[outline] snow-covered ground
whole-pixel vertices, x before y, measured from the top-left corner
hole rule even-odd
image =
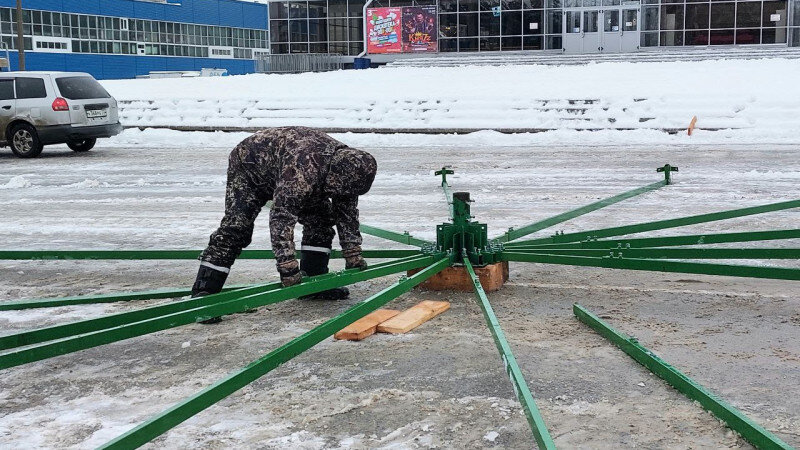
[[[736,136],[749,142],[798,142],[794,132],[800,126],[800,85],[796,82],[800,61],[775,59],[644,63],[601,63],[582,66],[514,66],[430,68],[400,68],[287,75],[256,75],[210,78],[104,81],[105,87],[122,102],[122,119],[126,125],[261,127],[267,126],[302,125],[328,128],[435,129],[464,128],[587,129],[684,129],[696,115],[698,128],[740,128],[750,131]]]
[[[746,443],[571,317],[570,304],[576,300],[600,313],[793,445],[800,445],[800,406],[791,394],[800,383],[798,334],[800,295],[796,283],[788,282],[516,264],[509,285],[490,297],[557,444],[564,448],[748,448]],[[452,310],[405,336],[377,336],[360,343],[326,342],[166,434],[152,448],[380,448],[531,447],[531,436],[475,301],[469,294],[413,292],[389,305],[400,309],[430,298],[453,301]],[[453,188],[473,193],[473,212],[495,234],[660,179],[654,168],[669,163],[680,166],[675,184],[558,226],[567,232],[795,199],[800,181],[800,146],[700,145],[676,136],[650,145],[535,145],[541,135],[505,136],[485,132],[467,136],[341,135],[337,137],[375,153],[380,175],[360,206],[364,222],[430,239],[447,212],[433,169],[454,165]],[[226,157],[239,135],[153,131],[127,132],[88,154],[76,155],[64,147],[47,149],[40,160],[20,160],[0,151],[0,225],[3,249],[68,249],[201,248],[222,215]],[[230,317],[217,326],[190,325],[0,372],[0,448],[94,448],[385,286],[388,279],[357,284],[352,299],[342,303],[289,302]],[[191,284],[197,262],[0,261],[0,300],[134,290]],[[151,301],[0,313],[2,333],[132,309]],[[793,210],[662,232],[668,234],[796,228],[800,212]],[[231,284],[276,278],[272,262],[241,261],[233,269]],[[253,248],[268,247],[266,213],[258,220]],[[367,249],[399,245],[367,237]],[[634,135],[609,132],[594,142]],[[799,246],[797,241],[763,245]]]

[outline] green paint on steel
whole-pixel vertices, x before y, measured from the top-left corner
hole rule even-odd
[[[281,289],[281,284],[277,282],[268,284],[262,284],[198,298],[184,300],[101,317],[64,324],[51,326],[4,336],[0,336],[0,350],[35,344],[86,333],[109,329],[179,312],[192,310],[205,306],[217,304],[249,295]],[[370,273],[408,261],[418,257],[397,260],[374,265],[368,269]],[[352,269],[341,273],[331,273],[310,278],[306,281],[320,281],[339,276],[343,273],[356,273],[358,269]]]
[[[108,294],[76,296],[56,298],[4,301],[0,302],[0,311],[19,310],[39,308],[68,306],[89,304],[108,303],[126,301],[163,299],[184,297],[191,294],[191,289],[183,288],[167,288],[156,290]],[[254,287],[254,285],[235,285],[224,288],[222,292],[227,292],[232,290],[250,287]]]
[[[555,248],[522,250],[515,247],[512,252],[526,253],[599,257],[630,258],[659,259],[800,259],[800,249],[795,248],[669,248],[611,249],[563,249]]]
[[[617,195],[558,215],[517,229],[510,229],[504,234],[494,239],[503,243],[512,241],[550,227],[617,203],[660,188],[667,184],[664,180],[644,186]]]
[[[283,345],[245,367],[231,374],[209,387],[152,418],[101,447],[103,449],[127,449],[138,448],[186,420],[263,376],[279,366],[306,351],[344,327],[374,311],[403,294],[450,265],[449,259],[445,258],[436,262],[414,275],[398,282],[352,307],[345,312]]]
[[[678,227],[723,220],[778,211],[800,207],[800,199],[783,202],[706,214],[685,217],[616,227],[564,234],[557,234],[550,237],[517,242],[518,245],[527,244],[543,244],[577,242],[607,237],[617,236]]]
[[[298,285],[256,293],[187,310],[159,316],[136,322],[100,329],[96,331],[67,337],[17,349],[0,355],[0,369],[4,369],[135,337],[187,324],[235,313],[342,286],[383,276],[427,266],[437,259],[433,256],[425,256],[362,271],[355,270],[336,274],[329,277],[313,277]],[[3,336],[3,340],[15,340],[20,335]]]
[[[535,439],[540,449],[552,449],[556,448],[544,421],[519,367],[508,342],[483,288],[471,264],[468,259],[464,259],[464,264],[473,283],[475,293],[496,346],[501,354],[507,374],[512,383],[516,395],[520,402]]]
[[[434,246],[433,242],[428,241],[416,238],[410,235],[407,231],[403,233],[399,233],[363,224],[360,224],[360,231],[366,234],[385,239],[409,245],[421,247]]]
[[[197,260],[203,250],[32,250],[0,250],[0,260]],[[417,255],[421,254],[419,250],[409,249],[388,249],[384,250],[363,250],[363,256],[368,259],[387,258],[396,258]],[[238,259],[274,259],[274,254],[272,250],[244,250]],[[332,258],[342,257],[341,250],[332,250]],[[303,252],[297,251],[297,257],[301,256]]]
[[[447,181],[447,175],[454,174],[453,170],[446,167],[442,167],[442,169],[435,172],[435,175],[441,176],[441,186],[443,190],[444,195],[448,205],[450,217],[452,219],[454,218],[453,197],[449,185]]]
[[[753,266],[701,263],[676,261],[629,258],[593,257],[562,255],[554,255],[543,253],[520,253],[506,251],[500,254],[500,260],[514,262],[524,262],[619,269],[696,274],[790,280],[800,280],[800,269],[777,267]]]
[[[762,449],[778,449],[789,450],[793,448],[730,405],[643,346],[634,338],[626,335],[614,329],[599,318],[578,304],[573,304],[573,311],[576,317],[581,321],[609,340],[632,358],[692,400],[697,402],[724,422],[732,429],[757,448]]]
[[[677,246],[705,245],[723,243],[747,242],[777,240],[800,238],[800,229],[788,229],[784,230],[776,230],[749,232],[721,233],[644,238],[600,240],[595,240],[571,243],[547,244],[526,244],[522,242],[507,243],[504,247],[508,249],[530,249],[563,248],[606,249],[629,248],[643,248]]]

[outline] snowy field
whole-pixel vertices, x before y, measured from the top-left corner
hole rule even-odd
[[[796,130],[800,127],[800,86],[797,82],[800,60],[773,59],[643,63],[600,63],[581,66],[519,66],[428,68],[397,68],[288,75],[257,75],[211,78],[104,81],[104,85],[121,103],[123,123],[130,126],[174,126],[253,127],[300,125],[329,128],[402,129],[501,128],[546,129],[685,129],[694,115],[698,117],[697,127],[709,129],[734,128],[749,131],[738,136],[746,142],[797,142]]]
[[[570,305],[578,300],[717,393],[792,445],[800,446],[800,403],[796,402],[800,376],[800,288],[793,282],[512,264],[510,284],[490,297],[557,445],[564,448],[748,448],[747,444],[694,404],[671,389],[572,317]],[[472,192],[474,214],[489,225],[490,236],[659,179],[654,169],[668,162],[681,168],[675,184],[558,226],[566,232],[682,216],[794,199],[800,194],[800,145],[737,145],[737,137],[701,133],[692,138],[643,131],[506,136],[488,132],[465,136],[416,136],[336,135],[341,140],[375,153],[380,171],[372,191],[362,199],[362,222],[433,239],[436,223],[446,220],[447,210],[433,170],[451,164],[453,189]],[[423,299],[451,300],[453,309],[404,336],[376,336],[359,343],[327,341],[160,437],[151,448],[529,448],[533,441],[477,305],[470,294],[412,292],[389,305],[400,309]],[[129,131],[82,156],[63,148],[48,148],[39,160],[17,160],[7,151],[0,152],[1,249],[201,249],[222,216],[227,153],[243,135]],[[316,325],[397,278],[359,283],[348,302],[289,302],[229,317],[217,326],[190,325],[0,372],[0,448],[94,448]],[[196,262],[0,262],[0,301],[190,285],[196,270]],[[2,333],[131,309],[151,301],[0,313]],[[669,234],[797,228],[800,211],[792,210],[663,232]],[[277,279],[272,262],[244,261],[234,266],[231,284]],[[258,221],[253,248],[267,248],[269,240],[266,213]],[[367,237],[365,248],[397,248],[395,244]],[[733,86],[733,80],[715,79],[720,86]],[[777,78],[772,87],[788,82]]]

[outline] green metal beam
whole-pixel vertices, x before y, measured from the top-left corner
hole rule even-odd
[[[109,294],[89,295],[54,298],[21,300],[9,301],[0,301],[0,311],[21,310],[39,308],[69,306],[89,304],[108,303],[126,301],[163,299],[184,297],[191,294],[191,289],[183,288],[166,288],[156,290]],[[252,287],[256,285],[232,285],[234,286],[225,287],[222,292],[226,292],[237,289]]]
[[[279,366],[304,352],[348,325],[374,311],[403,294],[450,265],[449,259],[445,258],[434,263],[411,277],[405,278],[358,304],[332,319],[294,339],[241,369],[230,374],[220,381],[141,424],[133,429],[100,447],[104,449],[131,449],[140,447],[193,416],[263,376]]]
[[[217,304],[249,295],[277,290],[282,287],[280,282],[262,284],[198,298],[188,299],[100,317],[64,324],[45,327],[4,336],[0,336],[0,350],[8,349],[50,341],[71,336],[108,329],[184,311],[192,310],[205,306]],[[367,272],[372,273],[421,257],[412,257],[373,265]],[[339,276],[341,273],[331,273],[311,278],[306,281],[316,280],[320,281]],[[355,273],[358,269],[352,269],[347,272]]]
[[[313,277],[298,285],[266,291],[206,305],[183,311],[162,315],[136,322],[99,329],[95,331],[40,343],[0,354],[0,370],[135,337],[183,325],[243,311],[363,281],[429,265],[437,259],[433,256],[426,256],[415,259],[361,271],[354,270],[335,274],[329,277]],[[11,341],[20,340],[20,335],[3,336],[3,340]],[[36,339],[45,339],[41,334],[35,334]],[[92,327],[99,327],[103,324],[91,323]],[[53,334],[66,332],[58,329]],[[33,330],[38,333],[43,330]]]
[[[0,260],[197,260],[203,250],[32,250],[6,250],[0,252]],[[412,249],[388,249],[384,250],[363,250],[363,258],[394,258],[419,255],[421,251]],[[238,259],[274,259],[274,254],[272,250],[244,250]],[[337,258],[342,256],[341,250],[332,250],[331,257]],[[297,257],[301,256],[303,252],[297,251]]]
[[[654,374],[658,376],[693,401],[697,401],[704,408],[711,412],[758,449],[776,449],[791,450],[792,447],[750,419],[737,409],[712,393],[680,371],[663,360],[642,345],[634,338],[626,335],[614,329],[599,318],[578,304],[573,304],[573,313],[579,320],[596,331]]]
[[[520,253],[504,251],[500,256],[500,260],[514,262],[524,262],[619,269],[666,272],[742,277],[793,280],[800,280],[800,269],[776,267],[734,265],[686,262],[682,261],[656,260],[647,259],[573,256],[530,253]]]
[[[497,348],[501,354],[507,374],[512,383],[516,395],[520,402],[535,439],[540,449],[552,449],[556,448],[538,408],[518,365],[508,342],[483,288],[468,258],[465,258],[463,262],[472,281],[475,293]]]
[[[423,247],[434,246],[433,242],[428,241],[416,238],[410,235],[407,231],[403,233],[399,233],[371,226],[363,224],[360,225],[360,232],[377,237],[413,246]]]
[[[542,249],[534,248],[527,250],[516,248],[512,252],[519,253],[527,253],[598,257],[613,257],[655,259],[796,259],[800,260],[800,249],[796,248],[661,248],[619,249],[564,249],[552,248]]]
[[[57,325],[50,326],[8,335],[0,336],[0,351],[54,340],[96,331],[109,329],[120,326],[139,322],[149,319],[155,318],[219,303],[255,293],[268,292],[273,291],[281,287],[280,283],[271,283],[238,290],[232,290],[222,293],[198,298],[183,300],[105,316]]]
[[[570,243],[546,244],[526,244],[522,242],[507,243],[503,246],[508,249],[532,249],[561,248],[605,249],[628,248],[641,248],[716,244],[723,243],[746,242],[793,239],[800,238],[800,229],[786,229],[784,230],[776,230],[749,232],[721,233],[643,238],[600,240],[595,240]]]
[[[608,198],[552,217],[517,229],[510,229],[504,234],[494,239],[502,243],[509,242],[518,239],[536,232],[603,208],[660,188],[667,185],[667,181],[660,181],[645,186],[622,193]]]
[[[719,212],[637,224],[565,234],[559,234],[549,237],[517,242],[518,245],[544,244],[577,242],[594,240],[600,238],[625,235],[697,224],[717,221],[790,209],[800,207],[800,200],[793,200],[784,202]]]
[[[440,170],[435,172],[435,175],[441,176],[441,185],[448,206],[450,218],[452,219],[455,217],[454,215],[453,196],[451,190],[447,181],[447,175],[454,174],[454,170],[444,167]]]

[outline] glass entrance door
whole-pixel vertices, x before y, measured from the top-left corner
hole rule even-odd
[[[639,25],[640,9],[638,8],[621,8],[621,43],[620,52],[633,52],[639,49],[640,39],[640,29]]]
[[[632,52],[639,49],[639,6],[619,5],[619,0],[604,0],[617,4],[613,6],[597,7],[597,0],[583,0],[583,7],[564,9],[563,48],[566,53],[578,53],[583,54]],[[581,0],[571,0],[576,3]]]
[[[602,53],[602,35],[600,31],[602,23],[603,13],[601,10],[595,9],[587,9],[583,11],[583,22],[584,30],[582,42],[582,53],[586,54],[593,53]]]

